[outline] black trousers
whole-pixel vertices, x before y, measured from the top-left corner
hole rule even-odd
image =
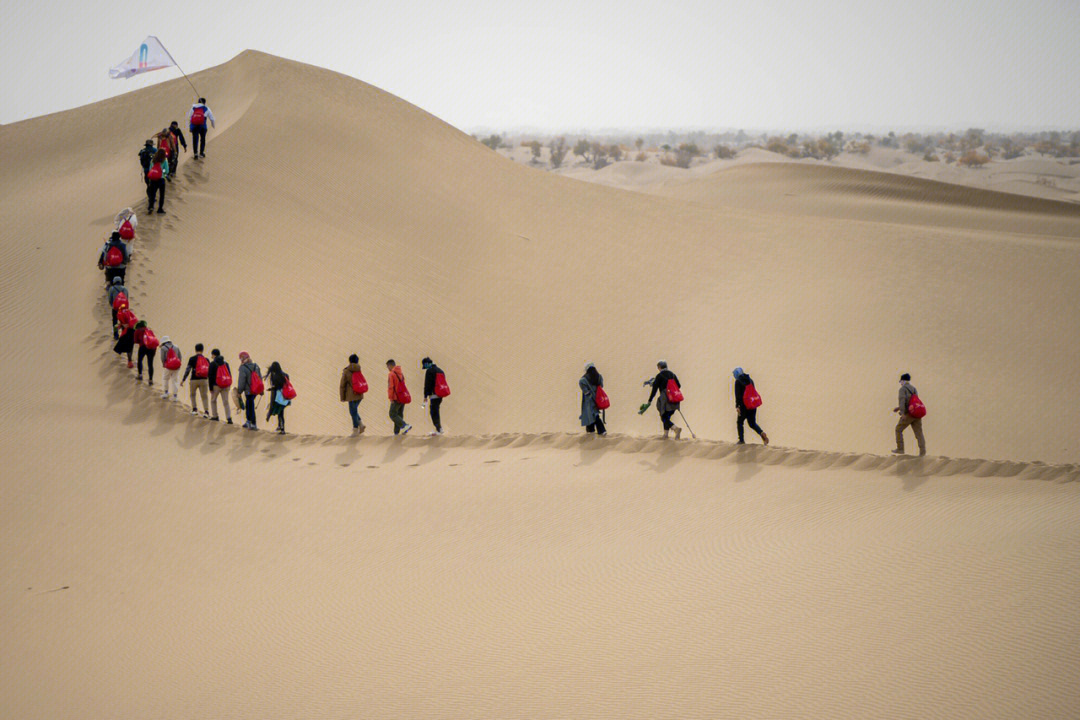
[[[106,267],[104,271],[106,283],[111,286],[115,277],[121,277],[121,283],[123,285],[126,274],[126,266],[121,267]],[[115,311],[113,319],[115,324]]]
[[[674,414],[675,410],[659,413],[663,424],[663,430],[670,430],[674,425],[671,419]]]
[[[148,379],[152,384],[154,375],[154,363],[155,351],[140,345],[138,353],[137,365],[139,378],[143,372],[143,365],[144,357],[147,361]]]
[[[430,406],[430,413],[431,419],[436,431],[441,432],[442,428],[441,423],[441,402],[444,399],[436,396],[431,398],[429,402]]]
[[[256,415],[256,397],[257,396],[245,393],[245,416],[247,423],[253,427],[257,426]]]
[[[753,430],[760,435],[764,435],[763,431],[756,422],[756,416],[757,408],[753,409],[740,409],[739,416],[737,422],[738,438],[739,442],[744,442],[744,421]]]
[[[149,202],[149,211],[154,210],[155,196],[160,195],[158,207],[162,210],[165,197],[165,179],[149,180],[147,187],[147,194]]]
[[[113,331],[113,337],[116,341],[119,337],[118,331],[116,327],[117,323],[117,311],[115,308],[111,308],[112,323]]]
[[[207,131],[206,125],[201,127],[190,127],[190,132],[192,139],[192,148],[193,156],[201,153],[205,154],[206,135]]]
[[[606,428],[604,423],[601,417],[597,416],[596,422],[592,424],[586,425],[586,432],[589,433],[598,432],[596,433],[602,434],[606,433]]]

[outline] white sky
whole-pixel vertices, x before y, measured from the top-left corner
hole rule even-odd
[[[171,69],[128,80],[110,80],[106,70],[131,54],[146,35],[157,35],[188,73],[226,61],[249,47],[343,72],[393,93],[463,129],[530,127],[557,130],[624,128],[870,129],[930,127],[1080,127],[1080,0],[794,1],[777,0],[632,2],[482,1],[228,0],[6,2],[0,47],[0,122],[5,123],[82,105],[179,75]]]

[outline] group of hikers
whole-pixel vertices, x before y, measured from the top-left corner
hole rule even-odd
[[[161,399],[178,401],[179,388],[188,383],[192,415],[199,415],[198,398],[202,400],[201,416],[219,422],[218,402],[220,398],[227,424],[233,424],[229,388],[237,411],[244,411],[244,429],[257,430],[256,405],[270,387],[266,422],[276,416],[278,434],[285,434],[285,410],[297,396],[289,376],[275,360],[264,374],[247,352],[239,353],[239,372],[234,386],[231,368],[218,348],[212,349],[208,358],[201,343],[196,344],[181,376],[182,353],[167,335],[158,339],[145,320],[135,317],[124,281],[132,254],[129,242],[135,238],[138,220],[132,208],[126,208],[114,217],[114,229],[99,254],[98,265],[104,272],[116,351],[129,369],[135,366],[133,355],[137,346],[137,382],[142,382],[145,362],[149,386],[153,387],[155,358],[159,358],[164,371]],[[139,156],[151,212],[164,213],[165,186],[177,173],[180,149],[187,150],[186,137],[175,121],[147,141]],[[680,380],[663,359],[657,363],[657,373],[642,383],[651,390],[648,399],[637,411],[643,415],[655,401],[665,438],[681,439],[682,430],[672,419],[677,412],[687,424],[680,407],[684,399]],[[589,434],[607,436],[606,409],[611,406],[602,376],[593,363],[587,363],[578,384],[581,392],[581,424]],[[771,441],[756,419],[762,400],[751,376],[738,366],[733,372],[738,444],[745,444],[744,424],[758,434],[765,446]],[[912,427],[922,456],[926,451],[921,420],[927,412],[906,372],[902,376],[898,404],[894,411],[901,415],[895,430],[896,454],[904,454],[904,428]],[[358,409],[369,389],[357,354],[352,354],[342,371],[339,386],[339,400],[346,404],[355,437],[366,431]],[[427,356],[420,361],[424,376],[423,408],[429,408],[434,436],[442,435],[441,404],[451,394],[444,371]],[[404,419],[405,406],[412,402],[401,366],[391,359],[386,362],[389,411],[394,435],[407,435],[412,428]],[[193,158],[205,158],[207,123],[215,127],[215,117],[202,97],[187,111]]]
[[[156,201],[158,214],[165,214],[164,206],[166,183],[172,181],[178,169],[181,147],[185,153],[188,147],[185,136],[177,121],[172,121],[169,126],[145,141],[144,147],[138,153],[148,200],[148,212],[153,212]],[[192,140],[192,158],[205,158],[207,123],[211,126],[216,126],[214,115],[207,105],[205,98],[199,98],[187,113],[187,119]]]

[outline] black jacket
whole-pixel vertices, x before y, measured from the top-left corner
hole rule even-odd
[[[435,386],[437,374],[444,372],[435,364],[430,364],[426,370],[423,395],[426,399],[435,395]]]
[[[186,151],[187,145],[185,137],[181,129],[179,128],[171,128],[169,130],[179,143]]]
[[[666,391],[667,384],[670,379],[674,379],[677,386],[681,389],[681,384],[676,375],[668,369],[664,369],[657,374],[652,383],[652,389],[649,398],[649,403],[651,403],[657,393]]]
[[[123,255],[123,262],[121,267],[125,267],[129,261],[129,252],[127,244],[122,240],[119,239],[115,240],[110,239],[105,245],[102,250],[99,257],[98,265],[104,265],[107,253],[110,246],[114,246],[120,249]]]
[[[224,357],[219,355],[218,357],[211,359],[209,366],[209,371],[208,375],[209,385],[210,389],[216,387],[216,377],[218,368],[223,365],[227,368],[231,376],[231,369],[225,360]]]
[[[736,407],[743,410],[746,409],[743,400],[744,391],[747,386],[755,384],[748,374],[744,373],[735,380],[735,399]]]
[[[198,353],[190,356],[181,381],[186,381],[190,374],[193,379],[207,379],[212,376],[212,372],[208,374],[207,378],[199,378],[195,376],[195,369],[198,358],[205,356],[201,353]]]
[[[141,149],[138,155],[139,155],[140,162],[144,172],[148,172],[150,168],[153,158],[156,153],[156,148],[149,146]]]

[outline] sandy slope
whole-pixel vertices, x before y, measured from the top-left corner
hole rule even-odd
[[[143,218],[131,286],[138,313],[189,351],[195,341],[282,361],[301,391],[286,440],[207,424],[155,399],[110,357],[94,254],[114,210],[140,198],[135,156],[144,136],[184,110],[187,86],[172,82],[96,105],[0,128],[0,205],[3,209],[0,355],[9,381],[0,411],[6,466],[1,486],[0,717],[693,716],[1064,716],[1078,702],[1077,614],[1077,470],[1019,461],[1077,462],[1078,245],[1070,216],[920,199],[924,224],[818,218],[618,191],[516,166],[416,108],[350,78],[251,52],[195,78],[222,121],[202,165],[185,159],[162,218]],[[452,435],[439,441],[330,438],[347,424],[334,387],[344,355],[356,349],[379,387],[381,361],[394,354],[417,389],[416,359],[429,352],[447,369],[455,391],[444,412]],[[768,403],[760,418],[781,447],[735,453],[726,442],[659,443],[655,415],[636,417],[640,379],[665,355],[688,387],[687,415],[703,437],[731,440],[729,367],[741,363],[756,376]],[[911,368],[933,414],[927,422],[932,454],[989,460],[888,460],[864,453],[889,447],[896,373]],[[584,359],[599,363],[615,402],[608,442],[576,438],[577,380]],[[385,401],[377,390],[361,407],[373,430],[386,433]],[[1029,230],[985,229],[984,213],[1018,217]],[[923,268],[919,293],[905,285],[908,264]],[[1045,392],[1032,403],[1029,377]]]

